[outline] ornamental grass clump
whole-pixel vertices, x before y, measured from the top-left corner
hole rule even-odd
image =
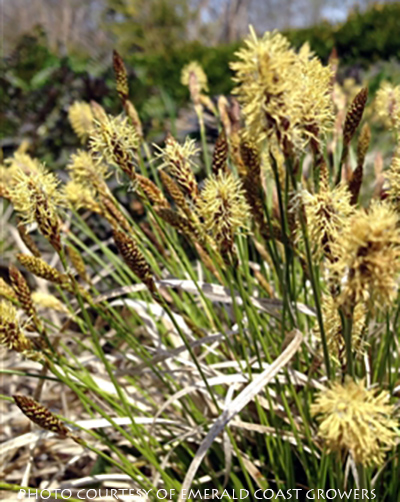
[[[306,44],[296,51],[284,36],[276,32],[258,36],[253,29],[232,63],[235,96],[213,97],[213,85],[197,62],[182,68],[182,85],[188,87],[200,135],[184,135],[178,109],[163,123],[165,138],[140,119],[131,74],[118,52],[112,58],[120,109],[113,115],[99,103],[74,103],[68,111],[77,139],[76,151],[69,142],[60,158],[65,159],[61,173],[35,157],[36,145],[24,143],[0,163],[2,262],[0,284],[0,326],[3,422],[1,451],[5,454],[0,489],[17,491],[29,487],[71,488],[72,498],[93,479],[99,488],[146,490],[152,502],[161,493],[176,501],[186,500],[189,490],[246,493],[252,501],[256,490],[308,489],[337,490],[374,490],[380,502],[399,499],[400,242],[399,203],[400,177],[396,87],[385,83],[375,96],[368,97],[368,83],[352,80],[341,83],[337,54],[325,66]],[[378,113],[389,134],[370,122]],[[27,426],[26,418],[53,435]],[[380,105],[371,115],[370,102]]]

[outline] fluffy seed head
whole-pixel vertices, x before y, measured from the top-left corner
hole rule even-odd
[[[86,142],[90,135],[93,127],[94,119],[91,108],[90,103],[75,101],[69,108],[68,112],[68,116],[71,126],[78,137],[82,143]]]
[[[199,214],[203,218],[205,227],[212,235],[217,242],[224,248],[231,249],[233,245],[234,234],[241,228],[246,228],[248,222],[250,211],[240,180],[235,179],[232,173],[226,174],[220,171],[217,176],[213,175],[206,179],[204,189],[202,190],[198,205]]]
[[[14,395],[13,397],[15,402],[22,412],[33,422],[40,427],[44,429],[55,433],[64,439],[69,436],[69,431],[61,421],[52,413],[46,408],[28,396],[20,395]]]
[[[360,301],[368,301],[371,308],[387,307],[395,298],[398,285],[397,281],[400,270],[400,230],[398,225],[399,219],[393,208],[389,204],[373,202],[368,212],[361,210],[356,211],[334,245],[332,251],[337,260],[332,265],[332,271],[340,280],[341,291],[339,301],[345,307],[350,308]]]
[[[395,408],[389,404],[389,395],[385,392],[377,393],[373,390],[366,390],[364,382],[347,381],[343,384],[333,383],[331,388],[321,391],[311,409],[311,413],[316,416],[319,423],[319,435],[325,442],[329,450],[350,452],[357,464],[361,464],[366,466],[382,464],[386,451],[395,445],[396,433],[394,429],[399,425],[391,417]]]

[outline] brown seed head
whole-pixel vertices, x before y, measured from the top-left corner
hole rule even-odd
[[[28,417],[33,422],[40,427],[44,429],[55,433],[61,437],[64,438],[68,437],[70,433],[63,423],[52,413],[46,408],[28,396],[20,395],[13,395],[13,399],[24,415]]]
[[[22,353],[26,352],[28,353],[33,350],[33,345],[30,340],[26,338],[20,327],[17,317],[17,310],[13,305],[5,301],[0,301],[0,344],[4,345],[11,350]]]
[[[134,239],[126,234],[126,233],[117,229],[113,229],[113,237],[118,249],[122,256],[125,262],[129,267],[148,288],[152,292],[156,292],[156,288],[151,269],[144,256]]]
[[[168,174],[163,171],[160,171],[160,177],[163,185],[166,191],[171,197],[174,201],[177,206],[185,212],[185,214],[190,214],[190,209],[188,205],[185,197],[183,193],[177,184]]]
[[[345,145],[348,145],[353,137],[356,130],[361,120],[367,100],[368,96],[368,88],[362,88],[360,92],[355,97],[347,112],[344,126],[343,135],[343,141]]]
[[[31,293],[30,289],[23,275],[15,266],[11,265],[9,268],[9,274],[13,288],[20,304],[22,308],[29,317],[35,318],[37,314],[32,300]]]
[[[22,240],[29,250],[34,256],[38,257],[42,256],[39,250],[31,236],[27,231],[26,227],[22,221],[19,221],[17,225],[17,229],[20,236]]]
[[[88,275],[87,273],[85,264],[83,259],[80,253],[74,248],[68,245],[67,249],[68,255],[73,266],[83,281],[88,282]]]
[[[360,134],[357,145],[357,166],[364,164],[365,157],[368,150],[371,138],[371,131],[369,126],[366,122],[362,128]]]
[[[169,205],[163,194],[159,188],[149,179],[144,176],[137,174],[136,177],[139,185],[150,201],[151,202],[158,205],[168,207]]]
[[[217,174],[221,170],[225,172],[227,171],[228,146],[226,135],[223,130],[219,135],[216,142],[213,155],[212,168],[214,174]]]
[[[128,99],[129,95],[129,91],[127,71],[122,58],[115,49],[113,52],[113,67],[115,75],[116,81],[116,88],[120,98],[123,102]]]

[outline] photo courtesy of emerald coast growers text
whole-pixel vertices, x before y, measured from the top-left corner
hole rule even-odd
[[[5,501],[194,502],[205,500],[242,501],[353,501],[400,502],[400,0],[0,0],[0,499]]]

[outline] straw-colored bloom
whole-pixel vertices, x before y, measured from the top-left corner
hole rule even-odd
[[[192,169],[193,161],[193,157],[199,152],[195,145],[195,141],[188,138],[186,138],[183,145],[177,142],[172,136],[168,136],[165,142],[165,146],[163,149],[159,148],[158,157],[162,159],[163,161],[161,168],[165,166],[167,171],[175,178],[178,184],[183,190],[188,195],[194,200],[196,200],[199,192],[196,180]]]
[[[389,187],[388,192],[389,199],[393,204],[398,212],[400,211],[400,148],[399,146],[393,156],[389,170],[386,173],[386,177],[389,183]]]
[[[207,178],[198,203],[198,210],[201,217],[203,218],[205,227],[220,245],[222,250],[230,251],[233,245],[234,234],[241,228],[246,228],[247,226],[250,213],[250,209],[246,201],[246,196],[241,184],[240,180],[234,178],[233,174],[220,171],[217,176],[213,175]]]
[[[332,296],[328,295],[323,298],[322,305],[322,310],[324,329],[330,356],[335,360],[343,364],[346,360],[345,345],[343,334],[342,324],[338,309],[338,306]],[[366,309],[363,303],[358,303],[355,308],[353,313],[352,336],[352,349],[356,354],[361,355],[364,351],[364,343],[362,336],[365,325],[366,317]],[[317,340],[321,340],[320,330],[317,322],[315,326],[314,331]]]
[[[239,84],[235,91],[243,106],[242,111],[245,117],[247,133],[250,139],[261,140],[276,134],[281,141],[288,140],[293,143],[295,130],[293,126],[297,121],[297,108],[293,106],[293,74],[295,70],[297,56],[286,38],[277,32],[265,33],[262,39],[258,39],[253,29],[251,29],[250,35],[245,41],[246,47],[239,50],[236,55],[240,61],[231,63],[231,67],[236,73],[234,80]]]
[[[388,82],[383,82],[376,94],[374,107],[376,115],[381,122],[388,128],[393,129],[400,129],[400,85],[394,86]]]
[[[79,183],[87,185],[95,185],[109,176],[108,167],[105,163],[95,163],[91,155],[87,152],[79,149],[76,154],[71,155],[70,163],[68,164],[67,168],[73,180]]]
[[[371,307],[385,307],[393,301],[396,295],[398,285],[397,281],[400,270],[400,233],[398,216],[392,207],[385,203],[373,202],[368,212],[361,210],[355,212],[348,225],[341,234],[332,251],[337,260],[332,266],[332,272],[340,281],[341,291],[339,301],[344,306],[350,308],[360,301],[368,301]]]
[[[68,314],[68,310],[66,306],[62,304],[58,298],[51,294],[44,293],[39,291],[32,292],[32,299],[34,303],[37,308],[50,309]]]
[[[332,128],[334,117],[334,108],[332,96],[332,79],[333,73],[330,66],[323,66],[319,59],[309,52],[300,51],[297,64],[298,68],[298,74],[296,76],[298,80],[297,101],[297,105],[299,109],[299,126],[306,137],[317,139],[322,136]]]
[[[135,165],[133,161],[135,154],[139,147],[139,138],[134,127],[129,122],[128,117],[119,116],[115,117],[108,115],[103,120],[94,122],[95,126],[90,137],[90,147],[94,155],[98,159],[98,163],[105,162],[119,166],[129,177],[134,177],[135,171]]]
[[[69,107],[68,116],[71,126],[78,137],[82,143],[85,143],[89,137],[93,128],[94,119],[91,107],[89,103],[76,101]]]
[[[69,181],[65,186],[65,192],[67,200],[72,207],[77,210],[83,208],[88,209],[94,212],[100,213],[101,209],[99,205],[95,199],[95,191],[92,187],[73,181]]]
[[[239,84],[235,91],[242,103],[248,137],[258,141],[276,136],[286,152],[293,147],[303,148],[310,137],[315,139],[331,127],[333,120],[333,104],[331,94],[332,71],[330,67],[324,67],[305,45],[298,54],[291,48],[287,39],[277,32],[265,33],[262,39],[258,39],[252,28],[245,47],[238,51],[237,56],[239,60],[230,65],[236,73],[234,80]]]
[[[378,465],[383,462],[386,451],[394,446],[396,434],[394,429],[398,424],[391,417],[395,408],[389,404],[389,395],[385,392],[377,393],[373,390],[366,390],[364,382],[355,382],[349,379],[343,384],[333,382],[332,387],[321,392],[311,407],[311,413],[316,416],[319,423],[319,435],[325,442],[330,451],[349,451],[357,464],[368,465]]]
[[[315,257],[321,257],[324,253],[328,258],[332,257],[331,247],[337,238],[338,232],[343,230],[348,224],[349,218],[355,210],[350,204],[350,193],[345,185],[339,185],[332,189],[323,183],[319,192],[313,194],[307,191],[302,192],[302,200],[304,205],[307,221],[308,234],[310,241],[312,251]]]
[[[31,171],[27,173],[20,168],[13,177],[14,185],[11,190],[11,196],[15,208],[21,215],[25,223],[37,222],[40,230],[56,249],[60,249],[59,223],[57,213],[58,209],[65,205],[65,194],[60,188],[60,182],[55,175],[46,170],[44,166],[39,164],[36,171]]]
[[[193,75],[197,81],[198,91],[201,92],[203,91],[208,92],[208,82],[207,77],[201,65],[197,61],[193,61],[183,67],[181,74],[181,83],[186,86],[190,86],[191,75]]]

